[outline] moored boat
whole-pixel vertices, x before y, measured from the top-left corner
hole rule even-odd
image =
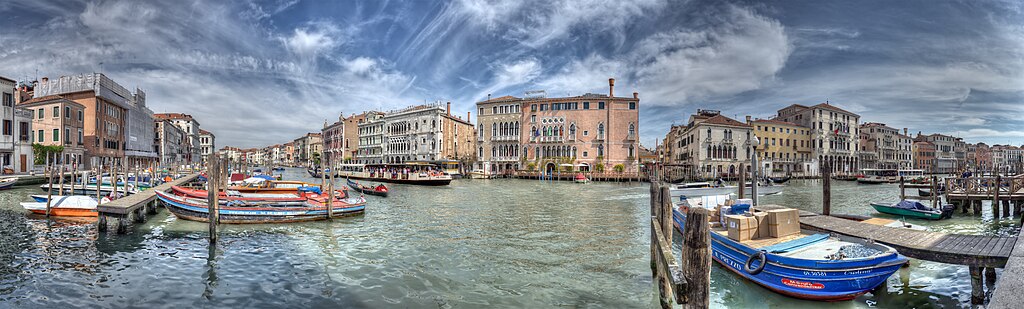
[[[933,196],[932,190],[930,189],[918,189],[918,192],[919,196],[924,197],[929,197]],[[940,196],[945,194],[946,192],[941,187],[937,190],[937,194]]]
[[[50,215],[61,217],[98,217],[97,208],[98,203],[94,198],[87,196],[52,196],[52,201],[50,204]],[[47,200],[45,197],[41,200],[33,195],[34,202],[22,202],[20,206],[36,214],[47,214]],[[105,203],[107,198],[103,198]]]
[[[409,162],[398,164],[339,164],[335,172],[338,177],[354,179],[362,179],[390,183],[436,186],[450,185],[453,176],[443,170],[440,166],[426,162]]]
[[[298,181],[288,181],[267,180],[259,182],[248,182],[243,185],[229,187],[228,190],[231,190],[243,193],[290,193],[295,192],[301,188],[306,187],[315,187],[319,188],[319,185]]]
[[[322,220],[327,219],[327,196],[322,195],[309,198],[300,204],[289,203],[277,204],[256,204],[241,201],[218,207],[219,223],[232,224],[289,223]],[[161,201],[172,214],[179,218],[193,221],[208,222],[209,212],[206,199],[200,199],[174,195],[166,192],[156,191],[157,198]],[[337,217],[358,215],[365,212],[365,199],[359,197],[337,198],[332,204],[332,214]]]
[[[389,192],[388,188],[382,184],[378,184],[377,186],[366,186],[354,181],[350,180],[346,180],[348,186],[357,191],[366,194],[387,197]]]
[[[941,209],[932,208],[924,205],[918,201],[912,200],[904,200],[897,203],[871,203],[871,206],[877,211],[888,214],[912,218],[932,220],[939,220],[945,218],[950,218],[954,209],[952,205],[942,205]]]
[[[768,178],[772,181],[772,183],[778,184],[782,184],[788,182],[791,178],[791,176],[787,176],[783,177],[772,177]]]
[[[908,260],[891,247],[858,239],[834,237],[824,234],[815,234],[801,230],[799,234],[773,238],[737,241],[727,236],[727,229],[720,227],[710,230],[712,259],[737,275],[779,294],[802,299],[824,301],[838,301],[849,300],[868,292],[882,284]],[[674,225],[681,233],[685,220],[685,207],[673,208]]]
[[[670,186],[670,192],[673,197],[680,196],[704,196],[717,195],[738,194],[738,186],[734,185],[717,185],[707,182],[697,182],[693,183],[675,184]],[[758,185],[758,195],[769,195],[781,193],[785,186],[772,184],[774,185]],[[752,186],[749,184],[743,189],[748,193],[752,192]]]
[[[577,173],[574,178],[574,182],[579,183],[587,183],[591,181],[582,173]]]
[[[0,190],[9,189],[13,187],[17,182],[19,178],[13,177],[12,178],[8,178],[0,179]]]

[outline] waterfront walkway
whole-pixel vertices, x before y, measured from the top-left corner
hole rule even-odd
[[[992,295],[988,308],[992,309],[1015,308],[1020,308],[1024,301],[1024,293],[1020,293],[1022,285],[1024,287],[1024,242],[1020,238],[1022,234],[1018,233],[1017,240],[1004,269],[1002,273],[1002,277],[998,282]]]
[[[99,214],[98,227],[101,231],[107,230],[107,223],[109,218],[117,219],[116,225],[118,233],[122,233],[126,232],[128,224],[128,220],[133,220],[140,223],[145,221],[145,213],[156,214],[156,198],[155,189],[166,192],[170,190],[172,186],[179,186],[190,182],[196,179],[200,174],[194,173],[163,184],[151,189],[143,191],[96,206]]]

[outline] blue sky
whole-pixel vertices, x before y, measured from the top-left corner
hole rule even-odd
[[[893,127],[961,136],[972,142],[1024,144],[1024,4],[1018,1],[793,1],[743,2],[646,0],[624,1],[559,0],[539,1],[231,1],[0,1],[0,75],[18,80],[101,71],[128,87],[142,87],[154,112],[185,112],[196,116],[204,128],[218,135],[218,146],[253,147],[288,141],[306,132],[319,130],[325,120],[369,109],[388,110],[435,100],[453,101],[453,112],[463,116],[488,95],[519,95],[528,90],[543,89],[551,96],[606,93],[608,77],[616,78],[617,93],[640,92],[642,143],[651,148],[672,123],[681,123],[698,108],[717,109],[740,120],[746,115],[768,117],[784,105],[829,102],[862,115],[862,121],[884,122]]]

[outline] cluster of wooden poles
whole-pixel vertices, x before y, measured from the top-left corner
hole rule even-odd
[[[48,176],[46,215],[48,218],[51,212],[53,191],[55,182],[54,178],[57,177],[57,186],[59,194],[63,195],[65,191],[65,185],[66,173],[70,173],[70,178],[67,182],[70,192],[73,196],[76,189],[76,180],[80,180],[82,193],[86,195],[90,171],[82,171],[80,178],[76,174],[81,166],[81,156],[71,156],[70,160],[65,160],[65,155],[58,153],[48,153],[46,159],[46,169]],[[122,196],[128,196],[127,172],[134,171],[134,186],[138,191],[141,172],[145,169],[137,163],[130,168],[125,158],[101,158],[94,172],[96,179],[96,198],[97,202],[101,201],[102,195],[103,172],[107,170],[111,175],[112,194],[116,197],[118,190],[117,177],[119,173],[125,173],[125,183],[123,187]],[[148,165],[151,173],[149,184],[152,188],[157,166],[155,162]]]
[[[672,308],[674,303],[679,304],[686,308],[707,308],[709,304],[711,257],[711,249],[708,220],[710,215],[708,209],[700,207],[691,207],[687,212],[683,230],[682,248],[680,258],[676,259],[672,250],[673,236],[673,203],[669,185],[660,177],[665,175],[662,168],[650,179],[651,213],[651,264],[654,282],[659,288],[659,300],[662,308]]]

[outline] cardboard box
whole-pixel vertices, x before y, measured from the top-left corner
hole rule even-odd
[[[786,209],[769,210],[768,212],[769,237],[783,237],[800,233],[799,215],[798,211],[795,209]]]
[[[752,213],[754,217],[757,221],[757,227],[755,236],[753,239],[765,238],[770,237],[769,224],[767,216],[769,216],[767,212],[760,211],[756,211]]]
[[[757,232],[757,220],[754,216],[732,215],[726,215],[726,224],[728,231],[728,238],[738,241],[752,240]]]

